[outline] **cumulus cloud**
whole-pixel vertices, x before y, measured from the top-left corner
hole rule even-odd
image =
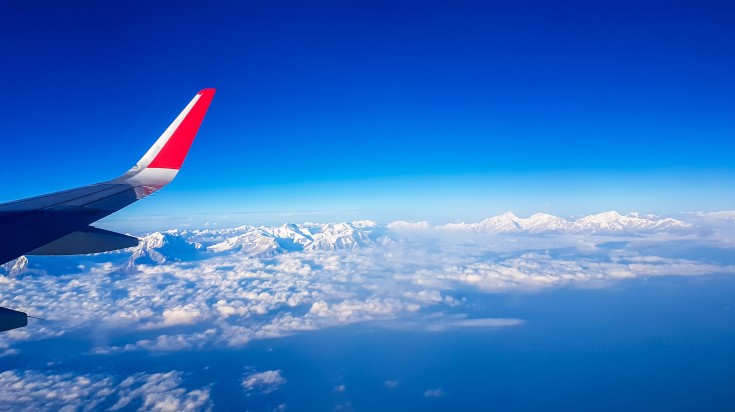
[[[140,374],[127,378],[119,384],[119,399],[109,410],[122,410],[134,400],[139,398],[142,402],[141,410],[164,411],[188,411],[211,410],[212,406],[208,388],[188,391],[180,386],[182,382],[182,376],[180,372],[173,371],[168,373],[146,374]]]
[[[202,312],[193,305],[186,305],[163,310],[162,314],[163,320],[163,324],[169,326],[173,325],[190,324],[194,323],[202,317]]]
[[[263,394],[271,393],[287,382],[287,381],[282,375],[282,370],[269,370],[262,372],[252,372],[244,375],[241,383],[245,391],[249,394],[257,391]]]
[[[87,374],[75,374],[71,372],[59,373],[50,373],[34,370],[17,371],[17,369],[0,373],[0,402],[6,410],[57,410],[61,411],[96,410],[105,402],[114,401],[110,410],[119,410],[135,403],[141,410],[164,411],[188,411],[211,410],[212,405],[208,388],[189,390],[183,388],[183,374],[177,371],[155,374],[140,373],[124,379],[114,376]]]
[[[113,381],[110,377],[82,376],[75,376],[71,373],[46,375],[41,372],[32,370],[18,371],[12,371],[0,372],[0,403],[6,409],[53,409],[63,411],[70,411],[79,409],[92,410],[113,393]]]
[[[10,347],[8,343],[4,343],[0,342],[0,358],[7,356],[11,356],[20,353],[19,350]]]
[[[183,350],[200,349],[209,344],[212,344],[216,335],[216,329],[209,329],[201,333],[178,334],[172,335],[160,335],[153,339],[145,339],[122,346],[100,347],[93,348],[90,353],[103,355],[120,352],[147,350],[153,352],[170,352]]]

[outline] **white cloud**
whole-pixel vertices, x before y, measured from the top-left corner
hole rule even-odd
[[[408,221],[398,220],[390,223],[386,225],[387,228],[394,231],[406,231],[425,230],[430,229],[430,225],[427,221],[409,222]]]
[[[203,317],[203,312],[191,304],[189,305],[180,306],[164,310],[162,315],[163,317],[163,324],[169,326],[173,325],[192,324],[199,320]]]
[[[406,330],[416,330],[432,332],[442,332],[459,329],[495,329],[522,325],[525,320],[514,318],[469,318],[464,314],[448,315],[444,313],[433,313],[427,316],[421,316],[410,319],[403,319],[399,321],[390,321],[379,323],[377,325],[393,329]]]
[[[175,371],[166,373],[148,374],[138,374],[128,378],[119,384],[119,400],[109,409],[114,411],[122,409],[129,405],[132,401],[139,398],[142,402],[141,410],[162,411],[188,411],[211,410],[212,405],[208,388],[188,391],[180,386],[182,382],[182,373]]]
[[[242,385],[246,392],[250,393],[257,391],[261,393],[266,394],[274,391],[287,382],[287,381],[282,375],[281,370],[270,370],[262,372],[254,372],[243,375]]]
[[[441,397],[445,394],[441,388],[437,388],[435,389],[430,389],[425,391],[424,393],[424,397],[432,398],[436,398]]]
[[[183,382],[182,373],[175,371],[156,374],[139,374],[123,379],[117,377],[96,374],[52,373],[33,370],[18,371],[13,370],[0,373],[0,403],[3,409],[14,410],[32,410],[85,411],[96,410],[104,402],[111,400],[115,402],[110,410],[118,410],[127,406],[134,402],[141,402],[141,410],[166,411],[179,411],[210,410],[212,406],[208,388],[188,390],[181,387]]]
[[[348,401],[346,402],[335,405],[333,409],[334,412],[344,412],[353,411],[352,403]]]
[[[93,348],[90,353],[94,354],[103,355],[120,352],[147,350],[153,352],[170,352],[184,350],[200,349],[215,342],[217,330],[213,328],[200,333],[181,334],[171,335],[160,335],[153,339],[143,339],[131,344],[127,344],[123,346],[99,347]]]
[[[46,375],[39,371],[28,370],[24,371],[8,371],[0,373],[0,404],[9,410],[16,409],[53,409],[61,411],[84,410],[93,410],[113,392],[113,382],[111,378],[87,375],[77,376],[70,373]]]

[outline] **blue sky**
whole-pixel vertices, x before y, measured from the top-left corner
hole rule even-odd
[[[238,214],[241,223],[284,220],[292,216],[329,219],[350,216],[380,219],[473,220],[510,209],[522,214],[544,211],[569,216],[606,210],[664,212],[731,209],[735,198],[735,77],[735,7],[725,2],[429,2],[425,1],[271,2],[33,2],[11,1],[0,4],[4,98],[0,103],[3,148],[2,201],[114,178],[135,162],[198,90],[214,86],[219,90],[184,169],[175,182],[153,200],[123,211],[116,219],[134,219],[152,215],[193,216],[197,225],[207,219]]]

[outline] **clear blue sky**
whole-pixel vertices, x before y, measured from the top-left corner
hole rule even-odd
[[[555,2],[305,1],[217,2],[186,1],[62,2],[1,1],[0,22],[3,97],[1,101],[3,171],[0,180],[3,201],[117,177],[138,159],[198,90],[212,86],[219,90],[182,173],[166,191],[121,213],[121,220],[154,214],[178,215],[247,213],[238,217],[240,224],[279,212],[323,212],[326,219],[348,216],[383,219],[473,220],[510,209],[522,214],[545,211],[565,216],[608,210],[656,212],[735,209],[735,5],[729,2],[563,1]],[[279,220],[306,220],[299,215]]]

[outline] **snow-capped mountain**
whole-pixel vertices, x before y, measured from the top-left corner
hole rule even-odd
[[[506,213],[486,219],[480,222],[468,224],[467,223],[449,224],[439,227],[443,229],[456,230],[469,230],[481,233],[515,233],[526,232],[537,233],[568,230],[572,227],[571,223],[561,218],[547,214],[539,213],[535,214],[528,218],[520,218],[511,212]]]
[[[24,255],[14,260],[6,263],[0,266],[0,274],[5,274],[11,277],[20,275],[25,273],[28,269],[28,260]]]
[[[536,233],[554,231],[565,231],[570,229],[572,225],[565,219],[551,215],[542,213],[537,213],[526,219],[519,219],[521,227],[526,231]]]
[[[449,224],[439,227],[440,229],[455,230],[467,230],[482,233],[519,233],[526,232],[533,233],[556,232],[607,233],[619,233],[669,232],[692,228],[690,224],[671,218],[658,218],[654,216],[645,216],[635,213],[622,215],[614,211],[610,211],[584,217],[571,222],[559,217],[547,214],[537,213],[528,218],[520,218],[511,212],[507,212],[497,216],[489,218],[477,223],[468,223]]]
[[[377,226],[373,221],[359,221],[350,223],[335,223],[323,224],[309,223],[301,225],[297,224],[286,224],[279,226],[242,226],[234,228],[220,229],[175,230],[163,232],[155,232],[142,237],[138,246],[123,251],[107,252],[116,254],[131,253],[124,268],[128,271],[133,270],[137,264],[158,264],[170,261],[185,261],[203,258],[205,253],[236,253],[254,257],[271,257],[281,253],[305,250],[331,250],[350,249],[371,244],[388,244],[392,241],[384,236],[371,237]]]
[[[352,249],[358,246],[367,244],[371,242],[368,235],[368,232],[363,229],[358,229],[347,223],[334,224],[324,225],[321,230],[313,234],[312,238],[312,242],[304,246],[304,250],[325,250]]]
[[[283,251],[274,236],[266,234],[257,229],[246,233],[229,238],[224,241],[208,247],[207,249],[211,251],[217,252],[234,251],[232,250],[240,251],[246,254],[262,257],[270,256]]]
[[[111,253],[125,253],[127,250],[131,255],[126,265],[126,270],[132,269],[136,264],[145,263],[163,263],[167,261],[178,261],[191,259],[202,246],[200,243],[185,238],[186,232],[181,232],[177,230],[162,232],[155,232],[140,238],[138,246],[122,251],[116,251]]]
[[[678,220],[669,218],[659,219],[653,216],[643,217],[640,214],[634,213],[626,215],[622,215],[615,211],[611,211],[584,217],[575,221],[572,227],[574,231],[597,233],[614,232],[625,232],[636,233],[656,231],[674,231],[691,227],[691,225]]]
[[[286,224],[278,227],[264,226],[253,228],[242,234],[227,238],[222,241],[208,247],[210,251],[221,252],[236,250],[252,255],[265,256],[286,251],[309,250],[330,250],[349,249],[371,243],[370,234],[377,225],[370,221],[357,221],[359,222],[345,223],[315,224],[311,223],[302,225],[292,224]]]
[[[624,215],[613,211],[586,216],[572,221],[548,214],[537,213],[527,218],[521,218],[509,212],[474,223],[453,223],[440,226],[431,226],[427,221],[411,222],[401,220],[382,225],[369,220],[337,223],[320,223],[286,224],[278,226],[243,226],[219,229],[174,230],[151,233],[140,238],[139,246],[119,251],[107,252],[126,271],[136,270],[136,266],[205,259],[213,254],[229,255],[236,254],[246,257],[266,258],[289,252],[349,250],[364,247],[391,247],[405,242],[400,232],[420,231],[440,237],[446,235],[446,231],[472,232],[494,234],[518,234],[571,233],[608,235],[625,234],[676,233],[692,233],[691,229],[701,229],[709,227],[730,227],[731,222],[735,222],[735,212],[704,213],[693,215],[697,226],[676,219],[631,213]],[[35,266],[28,268],[28,259],[22,257],[0,267],[0,275],[14,276],[35,271]]]

